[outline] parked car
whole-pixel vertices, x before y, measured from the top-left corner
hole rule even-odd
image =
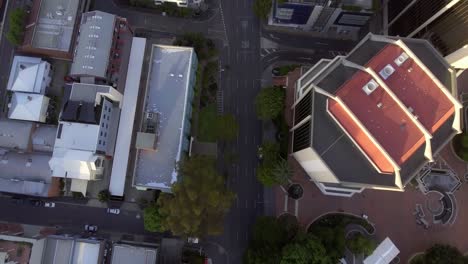
[[[197,237],[188,237],[187,240],[188,243],[198,244],[199,242],[199,238]]]
[[[114,214],[118,215],[120,213],[120,209],[116,208],[107,208],[107,213]]]
[[[272,75],[275,76],[280,76],[280,68],[278,67],[276,67],[272,69]]]
[[[19,205],[24,204],[24,200],[20,198],[12,198],[12,202],[15,204]]]
[[[86,223],[85,228],[86,231],[94,233],[98,231],[98,227],[95,225],[91,225],[87,224]]]
[[[53,208],[55,207],[55,203],[53,202],[47,202],[43,205],[46,207]]]
[[[40,200],[30,200],[30,204],[34,206],[39,207],[44,205],[44,202]]]

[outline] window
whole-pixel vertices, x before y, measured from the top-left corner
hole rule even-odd
[[[108,108],[106,104],[105,109],[106,112]]]
[[[57,138],[60,139],[61,137],[62,130],[63,126],[63,124],[60,124],[58,129]]]
[[[109,121],[110,116],[107,116],[107,120]]]
[[[107,145],[106,144],[106,141],[103,141],[103,146]]]
[[[104,123],[103,124],[102,122],[101,127],[104,128]]]
[[[101,130],[100,135],[101,136],[103,136],[103,132]]]
[[[108,112],[110,113],[111,112],[111,108],[109,106]]]
[[[106,130],[108,128],[108,124],[106,124]]]
[[[107,137],[107,133],[104,133],[104,137]]]
[[[102,144],[100,139],[99,141],[98,141],[100,145]]]
[[[96,159],[95,164],[96,167],[100,167],[101,165],[101,160],[100,159]]]

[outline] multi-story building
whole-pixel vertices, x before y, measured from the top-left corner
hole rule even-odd
[[[88,0],[33,0],[32,7],[26,24],[23,45],[18,49],[24,53],[39,55],[47,57],[71,60],[73,56],[73,44],[76,37],[77,30],[77,23],[82,13],[85,9],[87,5]]]
[[[9,103],[9,107],[8,118],[46,123],[47,112],[49,104],[49,98],[45,96],[46,90],[50,85],[52,73],[51,66],[48,62],[44,61],[39,58],[22,56],[15,56],[13,61],[7,86],[7,90],[12,92],[11,99]]]
[[[65,103],[61,114],[54,147],[52,158],[49,163],[53,176],[72,179],[71,191],[85,192],[88,180],[98,180],[102,178],[105,159],[112,157],[114,152],[116,135],[120,113],[120,104],[122,101],[122,95],[116,90],[109,86],[78,83],[74,83],[71,90],[69,99]]]
[[[321,60],[297,81],[295,100],[293,105],[292,154],[309,176],[325,194],[349,196],[366,188],[401,191],[426,163],[433,162],[434,157],[457,133],[461,133],[461,105],[454,97],[457,93],[455,71],[426,40],[380,36],[369,34],[345,57],[339,56],[331,60]]]
[[[468,67],[468,2],[464,0],[416,0],[412,1],[406,0],[392,0],[388,2],[388,25],[385,31],[390,35],[396,35],[404,37],[421,38],[429,40],[440,53],[444,55],[449,63],[456,68],[464,69]]]
[[[79,34],[77,38],[73,61],[69,75],[79,81],[85,83],[108,84],[122,91],[125,83],[133,34],[128,24],[126,19],[107,13],[99,11],[92,11],[82,14]]]
[[[146,91],[144,97],[143,109],[144,114],[142,123],[136,138],[136,144],[137,148],[135,165],[133,175],[133,186],[140,190],[157,189],[167,192],[171,192],[171,185],[178,180],[176,165],[185,152],[189,151],[190,139],[190,119],[192,111],[192,100],[194,93],[195,78],[198,61],[193,48],[159,45],[153,45],[148,74]]]
[[[272,10],[272,14],[269,20],[269,25],[285,26],[300,29],[306,31],[312,31],[325,33],[330,32],[340,34],[344,36],[349,35],[356,36],[362,27],[366,25],[368,21],[373,14],[373,10],[372,1],[364,1],[346,0],[342,1],[328,0],[303,0],[301,1],[274,1],[274,5]]]

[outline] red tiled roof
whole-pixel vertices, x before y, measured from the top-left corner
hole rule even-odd
[[[353,138],[360,147],[379,169],[381,171],[384,173],[394,173],[394,168],[390,162],[371,140],[367,134],[362,131],[358,125],[345,110],[339,103],[332,99],[328,99],[328,110],[348,133],[353,136]]]
[[[369,62],[367,66],[371,68],[377,73],[389,63],[396,71],[386,79],[382,79],[396,95],[408,108],[410,107],[414,110],[413,114],[417,116],[420,122],[430,133],[434,133],[455,111],[454,105],[435,83],[411,57],[406,60],[401,66],[397,66],[394,61],[403,51],[398,45],[389,44],[383,49],[373,58]]]

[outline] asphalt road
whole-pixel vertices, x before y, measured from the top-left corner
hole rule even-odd
[[[151,235],[144,230],[142,216],[137,219],[137,212],[125,211],[123,209],[119,215],[108,214],[105,208],[90,207],[82,205],[56,202],[56,206],[53,208],[38,207],[32,206],[27,200],[22,204],[15,204],[12,199],[2,197],[0,200],[1,220],[9,222],[53,227],[57,226],[61,229],[68,230],[82,231],[85,224],[93,224],[98,226],[99,230],[106,232],[114,232],[141,235]]]

